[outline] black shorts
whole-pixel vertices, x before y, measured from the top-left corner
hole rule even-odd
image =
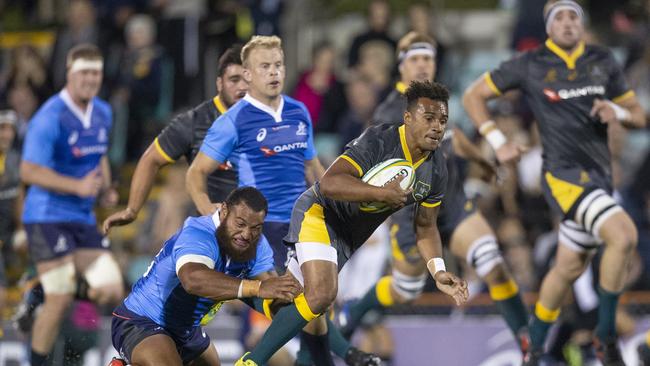
[[[274,263],[275,270],[279,273],[283,273],[286,266],[288,249],[283,240],[289,230],[289,223],[277,222],[264,222],[263,229],[263,234],[267,239],[273,251]]]
[[[76,249],[109,249],[110,244],[107,238],[103,237],[99,232],[96,225],[92,224],[74,223],[25,223],[25,228],[27,235],[31,259],[36,262],[57,258],[72,253]]]
[[[211,342],[209,336],[203,332],[202,328],[198,326],[190,328],[180,329],[176,329],[164,328],[147,317],[141,316],[129,310],[122,303],[113,312],[111,332],[112,330],[112,342],[114,347],[123,359],[130,363],[133,350],[141,341],[148,337],[158,334],[164,334],[170,337],[175,342],[177,351],[182,359],[183,364],[187,364],[196,359],[209,347]]]

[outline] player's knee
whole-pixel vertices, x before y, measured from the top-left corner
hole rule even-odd
[[[423,290],[426,283],[427,273],[417,276],[412,276],[405,274],[394,268],[392,269],[392,279],[390,283],[392,290],[399,296],[395,300],[395,302],[407,302],[412,301],[419,297]]]
[[[466,259],[468,264],[474,268],[476,272],[481,278],[485,278],[496,266],[500,265],[503,261],[496,239],[493,235],[485,235],[475,240],[470,246],[468,250]]]
[[[336,297],[337,293],[337,286],[335,285],[333,286],[320,286],[311,290],[307,289],[305,291],[305,297],[307,305],[313,314],[321,314],[325,312],[334,301]]]
[[[123,285],[121,272],[118,264],[109,253],[103,253],[95,259],[95,260],[87,269],[84,273],[85,278],[91,290],[90,292],[95,295],[90,297],[100,303],[116,303],[120,301],[123,295]]]
[[[74,265],[71,261],[49,270],[39,275],[39,279],[43,288],[46,303],[54,307],[61,307],[65,308],[72,302],[73,296],[76,290],[76,274]]]
[[[483,275],[483,280],[490,286],[496,285],[508,282],[512,278],[509,272],[506,268],[505,263],[497,263],[484,277]]]
[[[556,273],[556,275],[567,282],[572,283],[583,273],[585,266],[581,261],[562,261],[557,263],[556,263],[552,269],[552,271]]]

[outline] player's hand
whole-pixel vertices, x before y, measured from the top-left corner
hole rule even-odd
[[[527,150],[522,146],[511,142],[507,142],[504,144],[495,151],[496,156],[500,164],[502,164],[519,161],[520,157]]]
[[[618,122],[617,116],[611,101],[599,99],[595,99],[592,108],[590,112],[590,117],[597,117],[602,123],[607,124]]]
[[[105,190],[101,192],[99,199],[99,203],[101,207],[108,208],[115,207],[117,204],[119,200],[119,194],[115,188],[111,187],[110,187]]]
[[[103,234],[107,235],[110,229],[115,226],[121,226],[126,225],[134,221],[137,217],[137,212],[128,207],[125,209],[114,213],[107,218],[105,220],[102,225]]]
[[[400,185],[401,181],[406,177],[402,176],[397,179],[391,182],[383,187],[383,196],[380,201],[386,203],[392,208],[401,208],[406,204],[408,197],[412,192],[412,188],[407,190],[403,190]]]
[[[268,299],[277,299],[289,302],[293,301],[296,296],[302,292],[302,287],[298,281],[290,274],[286,274],[282,276],[269,278],[261,282],[258,297]]]
[[[448,295],[454,299],[457,305],[461,305],[467,301],[469,294],[467,284],[465,280],[459,278],[452,273],[444,271],[439,271],[434,275],[434,279],[436,283],[437,288],[444,293]]]
[[[81,179],[77,181],[77,194],[81,197],[96,197],[100,191],[103,184],[103,180],[100,169],[94,169],[87,174]]]

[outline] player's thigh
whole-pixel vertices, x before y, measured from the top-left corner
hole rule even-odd
[[[190,366],[219,366],[221,365],[217,350],[213,344],[211,344],[198,358],[188,364]]]
[[[632,245],[632,246],[636,245],[638,238],[638,234],[636,226],[629,215],[622,209],[615,213],[605,220],[599,230],[599,237],[604,240],[606,245],[610,243],[622,241],[625,244]]]
[[[579,251],[567,245],[563,245],[561,241],[558,246],[554,265],[552,270],[559,274],[563,278],[571,280],[575,280],[583,273],[592,257],[594,252],[592,251]]]
[[[137,366],[153,366],[158,365],[181,366],[183,365],[181,358],[177,351],[175,342],[169,335],[158,333],[145,338],[135,346],[131,354],[130,360],[132,365]]]
[[[479,238],[489,236],[494,236],[494,232],[480,212],[475,212],[469,216],[468,216],[457,225],[451,237],[450,244],[450,251],[457,257],[465,259],[471,247]]]

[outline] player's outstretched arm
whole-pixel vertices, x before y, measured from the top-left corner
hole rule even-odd
[[[454,274],[446,271],[442,257],[442,248],[440,236],[437,226],[437,217],[440,206],[432,207],[419,206],[416,218],[416,243],[421,256],[427,263],[427,267],[430,273],[436,282],[436,286],[440,290],[454,299],[457,305],[460,305],[466,301],[469,295],[466,281],[458,277]]]
[[[102,227],[105,235],[107,234],[111,227],[126,225],[134,221],[149,195],[159,169],[170,163],[157,150],[152,142],[139,160],[133,175],[130,188],[128,202],[126,208],[111,215],[104,221]]]
[[[301,291],[301,285],[290,275],[280,276],[269,276],[263,280],[244,280],[218,272],[201,263],[197,263],[190,262],[182,265],[178,272],[178,276],[181,284],[187,293],[202,297],[210,298],[216,301],[222,301],[239,298],[254,297],[258,297],[270,299],[279,299],[285,301],[292,301]]]
[[[210,200],[207,191],[207,177],[215,171],[220,166],[221,162],[215,160],[202,152],[199,152],[188,169],[186,175],[186,186],[195,205],[201,215],[210,215],[214,213],[217,208]]]
[[[487,106],[487,101],[499,95],[490,86],[485,76],[481,76],[470,85],[464,93],[462,101],[465,109],[472,122],[493,148],[500,163],[505,163],[518,160],[524,148],[508,141],[501,131],[497,128],[495,123],[490,118]]]
[[[362,202],[377,201],[384,202],[394,208],[403,206],[406,202],[408,196],[412,190],[405,191],[400,188],[400,183],[401,179],[394,181],[384,187],[375,187],[361,181],[358,170],[348,161],[340,157],[327,169],[320,182],[320,190],[321,194],[330,199],[352,202]]]
[[[59,193],[76,195],[82,197],[96,197],[103,185],[102,173],[99,167],[92,170],[83,177],[79,179],[69,176],[63,175],[47,167],[27,161],[23,160],[20,165],[20,176],[22,181],[27,185],[36,185],[47,190],[54,191]]]

